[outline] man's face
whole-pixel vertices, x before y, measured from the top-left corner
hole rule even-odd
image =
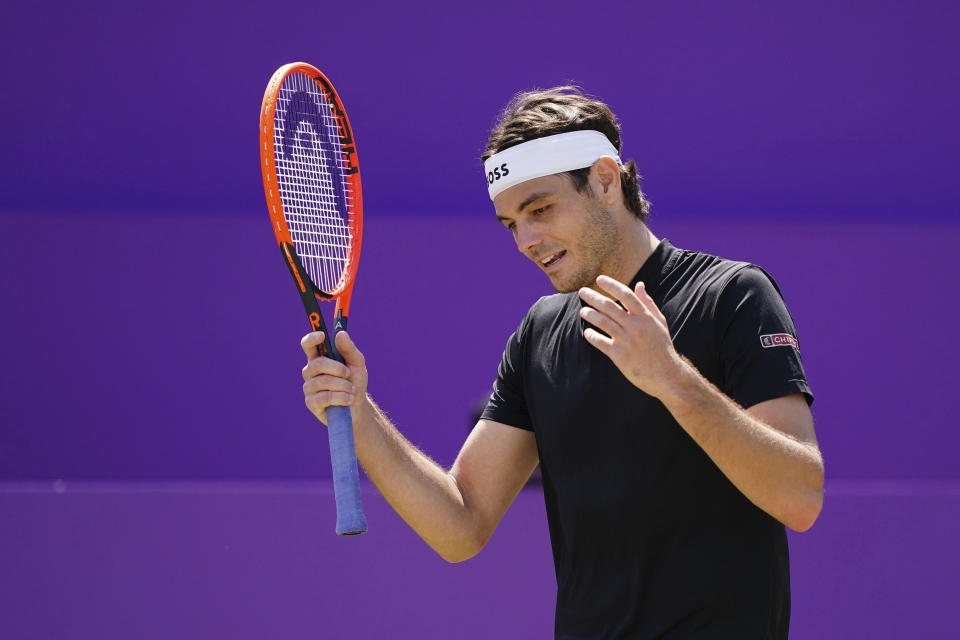
[[[551,175],[518,184],[498,194],[494,200],[498,220],[512,231],[519,250],[536,263],[550,279],[552,286],[559,292],[573,292],[584,286],[592,286],[597,276],[611,270],[616,254],[617,226],[612,213],[589,189],[583,194],[578,192],[569,178],[562,175]]]

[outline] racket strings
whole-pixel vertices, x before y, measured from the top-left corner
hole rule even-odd
[[[285,78],[278,94],[274,122],[274,141],[277,182],[285,219],[298,254],[307,273],[320,290],[329,293],[337,289],[346,269],[351,244],[350,221],[353,199],[342,150],[339,123],[328,100],[313,80],[303,73],[293,73]]]

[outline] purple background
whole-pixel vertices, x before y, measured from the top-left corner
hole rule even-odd
[[[370,362],[371,390],[409,438],[443,464],[452,462],[469,426],[470,405],[488,391],[505,338],[548,284],[495,223],[477,160],[497,111],[518,90],[574,80],[609,102],[623,123],[624,156],[636,158],[654,206],[652,229],[675,244],[761,264],[777,277],[798,326],[828,478],[826,510],[812,531],[792,538],[796,637],[904,637],[944,629],[960,563],[951,543],[960,531],[956,420],[948,409],[960,348],[951,336],[960,305],[955,292],[960,94],[956,3],[808,2],[792,7],[755,2],[626,3],[616,7],[522,4],[313,3],[201,5],[176,1],[156,6],[21,4],[4,9],[0,77],[5,83],[0,234],[12,240],[0,254],[4,337],[0,349],[0,514],[0,617],[0,637],[173,636],[329,636],[363,618],[362,637],[438,637],[465,618],[478,621],[468,637],[510,636],[480,617],[495,609],[525,638],[549,634],[554,583],[540,499],[535,491],[523,493],[488,550],[464,566],[449,567],[433,556],[368,487],[371,534],[348,542],[332,537],[326,437],[302,406],[299,339],[307,324],[269,231],[258,169],[254,118],[268,77],[281,63],[302,58],[322,68],[341,92],[356,132],[364,181],[366,237],[350,326]],[[269,15],[283,15],[289,36],[263,30]],[[119,598],[126,619],[103,618],[98,611]],[[245,556],[219,555],[233,543]]]

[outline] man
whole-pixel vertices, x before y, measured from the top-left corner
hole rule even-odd
[[[813,399],[803,373],[794,327],[775,283],[758,267],[676,248],[656,238],[645,224],[650,209],[640,190],[635,163],[621,164],[619,128],[610,109],[569,86],[519,95],[504,111],[483,155],[489,190],[499,221],[511,231],[519,249],[542,269],[559,293],[537,301],[508,341],[489,403],[448,472],[404,440],[366,394],[367,378],[363,357],[345,332],[335,338],[347,365],[315,356],[320,334],[308,334],[301,342],[309,360],[303,372],[306,405],[323,421],[329,405],[351,405],[359,459],[375,484],[406,522],[447,561],[458,562],[479,552],[539,460],[558,584],[555,624],[557,638],[786,638],[789,624],[789,572],[785,525],[802,532],[813,524],[822,505],[823,467],[808,406]]]

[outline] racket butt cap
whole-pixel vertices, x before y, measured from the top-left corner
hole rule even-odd
[[[362,534],[367,532],[367,523],[364,516],[361,512],[358,517],[338,518],[336,526],[336,533],[340,536],[349,536]]]

